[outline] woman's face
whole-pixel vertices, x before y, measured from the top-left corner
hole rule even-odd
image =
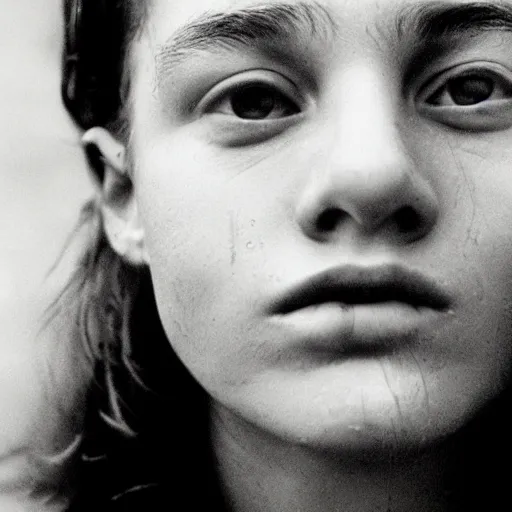
[[[175,351],[213,399],[213,407],[224,422],[242,422],[289,441],[322,448],[360,450],[393,445],[403,447],[435,442],[460,427],[503,388],[511,358],[512,212],[512,2],[503,2],[499,10],[463,1],[445,3],[398,0],[329,0],[311,1],[197,0],[193,2],[155,0],[148,23],[133,52],[132,117],[135,191],[163,326]]]

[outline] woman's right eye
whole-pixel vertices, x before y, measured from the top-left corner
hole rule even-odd
[[[209,113],[219,113],[234,116],[244,120],[255,121],[273,120],[294,115],[300,113],[301,109],[295,102],[282,93],[275,87],[271,85],[262,83],[250,83],[232,89],[225,92],[207,111]]]
[[[306,99],[294,83],[283,75],[272,70],[260,69],[255,69],[236,74],[222,81],[216,85],[205,95],[196,108],[199,115],[222,115],[232,121],[239,121],[249,123],[265,122],[272,123],[301,113],[306,103]]]

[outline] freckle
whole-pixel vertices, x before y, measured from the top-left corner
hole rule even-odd
[[[254,249],[255,246],[253,242],[249,241],[246,245],[247,249],[251,250]]]
[[[254,227],[256,222],[253,218],[250,222],[252,228],[253,227]]]

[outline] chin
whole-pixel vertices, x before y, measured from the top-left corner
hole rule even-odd
[[[384,422],[368,422],[362,425],[339,425],[326,427],[324,431],[308,439],[302,437],[302,445],[317,450],[338,455],[345,458],[364,459],[371,456],[373,461],[378,460],[380,456],[386,461],[392,453],[393,457],[413,455],[417,456],[423,452],[433,450],[444,442],[454,431],[450,426],[424,427],[416,425],[393,425]]]
[[[349,421],[328,424],[322,423],[303,425],[298,424],[282,425],[282,429],[276,431],[275,424],[264,427],[267,431],[271,430],[276,437],[276,441],[326,455],[351,459],[355,461],[365,461],[370,457],[373,464],[380,459],[384,462],[389,460],[390,456],[401,458],[418,457],[425,453],[432,453],[443,447],[446,443],[463,425],[464,421],[447,423],[435,422],[426,425],[401,423],[394,423],[385,418],[372,418],[362,423],[353,423]]]
[[[244,418],[264,435],[269,435],[279,441],[307,448],[359,458],[370,455],[375,458],[380,453],[384,458],[390,454],[417,454],[425,450],[435,449],[472,420],[486,400],[474,400],[474,395],[449,385],[446,379],[440,379],[437,386],[426,384],[415,376],[402,373],[384,382],[364,364],[357,373],[358,378],[354,379],[349,373],[335,372],[332,368],[310,373],[307,378],[267,382],[265,386],[258,386],[261,393],[253,390],[251,403],[245,402],[247,409],[238,407],[238,416]],[[402,383],[398,389],[397,382]]]

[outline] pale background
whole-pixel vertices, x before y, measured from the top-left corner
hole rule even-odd
[[[30,441],[27,437],[33,423],[38,421],[37,410],[40,404],[40,387],[31,365],[38,340],[37,333],[43,311],[56,289],[55,282],[45,276],[59,254],[68,235],[76,222],[80,205],[90,196],[92,190],[79,147],[79,135],[61,105],[59,93],[61,40],[61,0],[0,0],[0,304],[0,494],[6,489],[14,489],[10,482],[16,480],[24,444]],[[65,280],[68,266],[60,270],[60,281]]]
[[[61,40],[61,0],[0,0],[0,137],[0,232],[1,236],[0,267],[0,341],[4,344],[19,343],[26,340],[34,320],[34,292],[42,283],[45,274],[57,256],[76,217],[78,206],[89,195],[90,186],[78,146],[78,135],[61,105],[59,93]]]

